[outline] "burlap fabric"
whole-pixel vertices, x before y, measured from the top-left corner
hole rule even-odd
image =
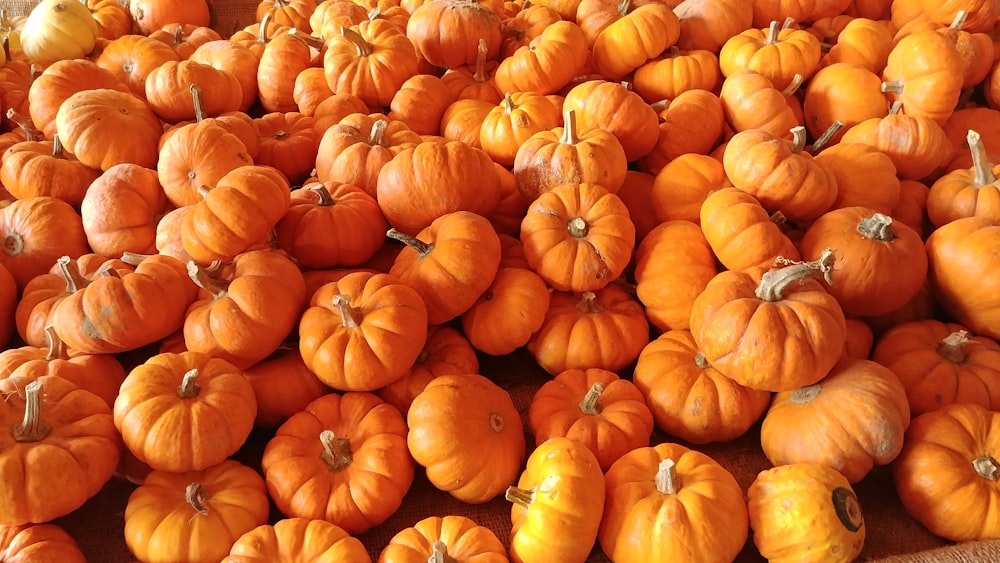
[[[932,535],[906,513],[895,494],[891,477],[885,469],[877,469],[856,487],[865,516],[868,534],[862,560],[898,563],[979,563],[1000,561],[1000,540],[953,545]],[[480,506],[466,505],[433,488],[418,470],[416,479],[400,510],[386,522],[362,536],[374,560],[396,532],[427,516],[455,514],[465,515],[490,528],[506,543],[510,531],[509,504],[501,498]],[[123,518],[125,505],[134,485],[116,480],[108,484],[102,492],[77,511],[56,521],[76,538],[91,563],[125,563],[134,561],[123,540]],[[549,378],[526,354],[520,353],[509,357],[499,358],[483,357],[481,371],[508,390],[524,419],[533,393]],[[711,456],[732,472],[745,489],[758,473],[770,466],[760,449],[758,430],[754,429],[741,439],[732,443],[695,447]],[[225,36],[253,22],[257,0],[210,0],[213,26]],[[255,432],[243,449],[233,457],[258,470],[262,452],[269,436],[266,432]],[[37,2],[25,0],[0,0],[10,15],[26,15]],[[762,561],[750,540],[739,558],[740,562]],[[608,562],[596,546],[589,563]],[[271,522],[281,519],[280,513],[272,511]],[[658,435],[653,437],[654,443],[667,438]]]

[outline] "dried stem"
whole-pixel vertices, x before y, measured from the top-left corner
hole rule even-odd
[[[582,413],[589,415],[598,415],[601,411],[600,399],[605,387],[601,382],[595,382],[590,388],[580,403],[579,407]]]
[[[789,264],[781,268],[766,272],[762,277],[755,294],[759,299],[770,302],[780,301],[783,297],[783,291],[793,284],[809,279],[823,277],[828,284],[832,285],[831,275],[836,261],[835,252],[828,248],[823,250],[817,260],[809,262],[789,262],[780,258],[775,262]]]

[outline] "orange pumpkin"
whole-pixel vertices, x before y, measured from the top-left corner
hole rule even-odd
[[[66,563],[86,563],[86,559],[75,540],[59,526],[51,524],[34,524],[19,526],[0,526],[0,559],[7,561],[29,561],[41,563],[53,562]]]
[[[130,163],[153,169],[158,161],[158,144],[162,131],[162,126],[156,115],[145,102],[129,93],[108,89],[82,91],[72,95],[61,104],[55,119],[56,131],[65,148],[85,165],[105,171],[116,164]]]
[[[314,561],[348,561],[360,563],[370,563],[371,559],[361,541],[350,535],[343,529],[327,521],[298,518],[285,518],[272,525],[265,524],[246,532],[235,541],[222,563],[269,563],[292,560],[299,558]]]
[[[509,563],[505,547],[490,528],[478,524],[470,518],[458,515],[448,515],[443,517],[433,516],[422,519],[413,525],[398,532],[391,538],[379,556],[378,563],[417,563],[452,558],[457,561],[473,559],[479,563]]]
[[[305,364],[298,350],[294,349],[281,349],[264,360],[245,370],[245,376],[253,388],[257,404],[257,413],[254,424],[258,428],[276,428],[293,415],[304,409],[307,405],[330,391]]]
[[[561,20],[549,25],[527,45],[521,46],[510,56],[503,59],[495,72],[496,83],[502,92],[524,92],[529,91],[548,95],[559,91],[586,68],[590,56],[586,36],[577,24],[567,20]]]

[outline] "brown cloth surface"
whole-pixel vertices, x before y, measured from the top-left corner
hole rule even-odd
[[[867,528],[867,542],[860,560],[899,563],[979,563],[1000,560],[1000,540],[953,545],[932,535],[905,512],[897,497],[889,473],[884,469],[877,469],[855,487],[864,512]],[[134,561],[125,544],[123,536],[123,514],[128,497],[135,486],[115,479],[79,510],[56,521],[75,537],[91,563],[126,563]],[[400,510],[386,522],[362,536],[374,560],[395,533],[425,517],[434,515],[463,514],[494,530],[505,543],[510,530],[509,503],[500,498],[481,506],[466,505],[433,488],[418,470],[416,479]],[[532,395],[549,377],[528,357],[522,353],[506,358],[483,358],[482,372],[509,390],[517,406],[525,417]],[[743,438],[731,443],[695,447],[711,456],[732,472],[745,490],[760,471],[770,466],[759,447],[758,434],[756,428]],[[257,0],[215,0],[209,2],[212,13],[212,25],[225,36],[253,22]],[[261,454],[270,434],[256,430],[244,448],[233,457],[258,470]],[[10,16],[26,15],[38,1],[24,0],[0,0]],[[738,562],[762,561],[750,539]],[[587,563],[608,562],[597,546]],[[271,522],[281,518],[279,513],[272,511]],[[666,439],[657,435],[654,442]]]

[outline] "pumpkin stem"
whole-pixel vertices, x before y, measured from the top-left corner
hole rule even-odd
[[[802,74],[796,73],[787,87],[782,91],[782,95],[787,98],[793,96],[798,90],[804,82],[804,78]]]
[[[189,87],[190,94],[191,93],[196,122],[200,123],[205,118],[204,107],[202,101],[200,87],[193,82]]]
[[[880,213],[876,213],[870,217],[867,217],[861,220],[856,229],[866,238],[882,242],[889,242],[897,238],[892,228],[893,219],[886,215]]]
[[[1000,480],[1000,466],[996,460],[989,455],[984,455],[972,461],[973,466],[980,477],[992,481],[996,481]]]
[[[196,380],[199,374],[199,370],[194,368],[185,373],[180,384],[177,389],[177,394],[180,399],[192,399],[196,397],[200,394],[201,389]]]
[[[780,30],[783,31],[791,28],[795,23],[795,19],[789,16],[785,18],[783,22]]]
[[[820,384],[813,384],[796,389],[789,397],[790,403],[799,405],[810,403],[820,395],[822,388]]]
[[[87,286],[89,283],[87,279],[83,277],[79,270],[77,263],[70,259],[69,256],[62,256],[56,261],[66,282],[66,293],[74,293]]]
[[[47,437],[51,431],[51,427],[42,420],[41,413],[41,390],[43,383],[38,379],[25,386],[24,390],[25,410],[23,420],[13,429],[13,436],[17,442],[37,442]]]
[[[658,492],[668,495],[673,495],[677,493],[681,487],[680,479],[676,472],[676,463],[673,459],[668,458],[660,461],[655,479],[655,485]]]
[[[331,472],[337,472],[343,470],[353,462],[353,452],[348,438],[337,437],[333,431],[329,430],[323,430],[320,434],[319,438],[322,444],[323,448],[320,458],[327,466]]]
[[[447,545],[441,540],[437,540],[433,542],[432,553],[427,559],[427,563],[454,563],[455,559],[448,555]]]
[[[588,291],[582,294],[580,299],[577,304],[577,309],[584,313],[599,313],[605,310],[603,306],[598,302],[596,293]]]
[[[959,10],[956,14],[953,20],[949,26],[949,28],[955,31],[961,31],[965,24],[968,16],[968,12],[964,10]]]
[[[586,220],[578,216],[567,222],[567,229],[570,235],[575,238],[583,238],[587,236],[589,231],[589,226],[586,221]]]
[[[267,31],[273,17],[273,12],[268,11],[261,20],[258,29],[258,34],[256,42],[263,45],[267,43],[269,39]]]
[[[510,92],[506,92],[503,99],[502,104],[503,110],[505,115],[511,114],[517,107],[513,101],[512,97]]]
[[[118,272],[114,267],[113,264],[105,263],[98,269],[97,274],[102,277],[111,277],[121,279],[121,276]]]
[[[137,266],[144,260],[154,255],[142,254],[127,251],[122,254],[120,260],[133,266]]]
[[[369,11],[366,16],[369,21],[374,21],[382,16],[382,11],[379,6],[375,6]]]
[[[205,185],[201,185],[195,190],[202,199],[206,199],[210,192],[211,188]]]
[[[815,155],[825,148],[829,143],[839,132],[843,128],[844,124],[841,120],[836,120],[820,135],[811,147],[810,154]]]
[[[805,147],[807,139],[807,132],[805,126],[797,126],[789,130],[792,134],[792,139],[790,147],[791,151],[795,154],[799,154],[802,153]]]
[[[770,215],[769,220],[776,225],[781,226],[785,225],[788,221],[786,216],[780,211],[777,211]]]
[[[574,145],[580,142],[578,134],[575,110],[570,109],[570,110],[565,111],[563,116],[564,120],[563,132],[559,140],[560,143]]]
[[[888,111],[888,115],[896,115],[901,113],[902,109],[902,102],[899,100],[895,100],[889,107]]]
[[[175,28],[173,35],[173,43],[172,45],[175,50],[183,41],[183,26],[179,24]]]
[[[372,125],[369,136],[368,144],[374,146],[384,146],[384,135],[389,123],[387,119],[379,118]]]
[[[203,516],[208,516],[208,510],[205,504],[207,500],[207,494],[201,484],[197,482],[193,482],[186,487],[185,494],[185,500],[198,513]]]
[[[59,138],[58,134],[54,134],[52,142],[53,144],[51,155],[56,158],[65,159],[65,155],[63,146]]]
[[[582,413],[589,415],[598,415],[601,411],[600,399],[605,388],[603,384],[599,382],[595,382],[590,388],[580,403],[579,407]]]
[[[33,123],[30,118],[18,112],[13,108],[9,108],[5,115],[8,119],[18,126],[18,127],[25,135],[25,139],[28,141],[39,141],[43,139],[44,135],[34,127]]]
[[[495,433],[500,433],[504,430],[505,426],[504,420],[502,416],[498,413],[492,412],[489,417],[489,421],[490,429]]]
[[[335,200],[325,186],[321,183],[317,183],[308,186],[304,189],[314,192],[318,198],[316,205],[322,207],[331,206],[335,204]]]
[[[293,27],[288,30],[287,34],[304,42],[309,47],[318,50],[322,50],[323,46],[323,41],[294,27]]]
[[[209,268],[204,268],[193,261],[188,261],[186,267],[188,275],[193,282],[199,287],[211,293],[216,300],[226,296],[229,284],[219,276],[214,274],[220,270],[222,262],[218,261],[213,262]]]
[[[778,35],[781,30],[779,22],[775,20],[770,23],[768,28],[768,32],[765,39],[765,45],[775,45],[778,41]]]
[[[364,37],[356,31],[343,26],[339,26],[337,28],[339,35],[343,36],[355,46],[357,56],[362,57],[370,56],[374,50],[372,45],[364,39]]]
[[[973,163],[974,181],[977,187],[981,187],[993,184],[998,181],[992,169],[986,149],[979,133],[973,130],[969,130],[967,134],[967,142],[969,146]]]
[[[886,93],[892,93],[898,95],[902,95],[904,88],[904,84],[901,79],[896,79],[891,81],[883,82],[880,87],[881,92]]]
[[[334,308],[338,310],[341,316],[342,326],[345,328],[356,328],[360,326],[361,320],[361,315],[358,309],[350,305],[350,296],[343,294],[339,294],[333,297],[332,303]]]
[[[694,362],[697,367],[701,369],[707,369],[711,367],[711,365],[708,361],[701,350],[696,352],[694,358]]]
[[[486,82],[489,77],[486,68],[488,49],[488,45],[484,38],[480,38],[477,45],[477,55],[473,77],[474,81],[478,83]]]
[[[404,243],[409,247],[414,249],[422,257],[428,255],[433,249],[435,245],[426,243],[399,231],[394,228],[390,228],[387,232],[387,237]]]
[[[506,489],[505,496],[506,500],[520,506],[525,509],[529,509],[534,501],[535,494],[535,490],[526,490],[515,486],[511,486]]]
[[[780,269],[770,270],[763,275],[755,293],[759,299],[770,302],[782,301],[784,290],[790,286],[807,279],[822,277],[828,284],[832,285],[831,275],[836,261],[835,251],[828,248],[823,250],[817,260],[809,262],[798,262],[779,257],[775,260],[776,265],[785,264]]]
[[[960,330],[952,333],[940,341],[936,351],[941,356],[952,363],[961,364],[965,362],[968,358],[964,351],[964,346],[969,343],[968,332],[964,330]]]
[[[620,0],[620,1],[617,7],[617,10],[621,17],[624,17],[628,15],[632,5],[632,0]]]
[[[663,99],[649,104],[655,112],[660,113],[669,107],[670,100],[666,99]],[[665,120],[662,115],[658,115],[658,119],[659,123],[663,123]]]
[[[69,359],[66,349],[65,343],[59,338],[54,329],[54,325],[48,324],[44,329],[48,346],[47,353],[45,357],[45,361],[51,361],[59,359],[64,360]]]

